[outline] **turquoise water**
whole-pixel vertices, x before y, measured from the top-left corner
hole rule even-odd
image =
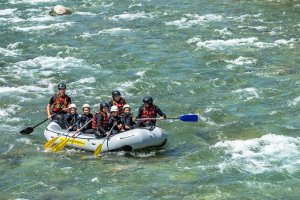
[[[0,154],[1,171],[0,190],[2,199],[201,199],[298,199],[300,195],[300,131],[298,110],[300,105],[299,73],[300,49],[299,37],[300,29],[300,1],[201,1],[111,1],[1,0],[0,5]],[[38,127],[27,137],[18,133],[25,127],[32,126],[46,118],[46,106],[57,85],[61,80],[67,83],[67,92],[78,107],[88,102],[95,112],[100,102],[109,100],[112,89],[119,89],[131,105],[135,115],[145,95],[152,95],[157,105],[170,117],[176,117],[182,114],[193,113],[199,114],[201,120],[197,123],[186,123],[179,121],[159,122],[158,126],[166,129],[170,137],[164,148],[143,150],[127,153],[123,152],[103,154],[100,159],[94,159],[92,153],[68,148],[55,154],[42,150],[45,140],[43,133],[46,123]],[[54,17],[48,15],[49,9],[61,3],[75,12],[71,15]]]

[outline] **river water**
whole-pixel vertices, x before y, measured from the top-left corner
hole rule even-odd
[[[300,1],[271,0],[237,1],[232,0],[216,1],[191,0],[187,1],[146,0],[142,1],[109,1],[1,0],[0,5],[0,152],[1,175],[0,182],[1,199],[195,199],[300,199],[300,127],[299,123],[300,89],[299,71],[300,55]],[[158,106],[170,117],[191,113],[200,114],[200,123],[188,123],[180,121],[159,122],[158,125],[168,131],[168,143],[160,149],[149,149],[132,152],[117,152],[105,153],[95,160],[92,153],[67,148],[57,153],[46,152],[43,148],[45,141],[43,134],[46,123],[38,127],[27,137],[18,132],[28,126],[33,126],[47,117],[46,106],[50,98],[56,91],[57,84],[62,81],[67,82],[67,92],[78,107],[88,102],[95,112],[101,101],[108,101],[112,90],[118,89],[131,105],[135,115],[145,95],[151,95]],[[51,8],[60,3],[75,11],[72,15],[53,17],[47,15]]]

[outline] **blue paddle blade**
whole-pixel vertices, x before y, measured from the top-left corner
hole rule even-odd
[[[198,122],[199,118],[198,115],[194,114],[186,114],[188,115],[183,115],[179,116],[179,118],[178,119],[185,122]]]

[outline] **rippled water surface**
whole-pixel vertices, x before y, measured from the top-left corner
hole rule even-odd
[[[279,0],[241,1],[204,1],[200,0],[178,1],[151,0],[141,1],[111,1],[1,0],[0,5],[0,158],[1,167],[0,190],[2,199],[217,199],[298,199],[300,195],[300,118],[298,113],[300,104],[299,73],[300,53],[300,2]],[[95,112],[100,102],[109,100],[112,89],[118,89],[131,105],[135,115],[145,95],[152,95],[157,105],[170,117],[176,117],[182,114],[193,113],[199,114],[201,120],[197,123],[187,123],[180,121],[159,122],[158,126],[164,128],[169,134],[168,142],[163,148],[142,150],[128,153],[122,152],[105,153],[98,159],[93,159],[93,153],[66,148],[55,154],[43,151],[45,140],[43,133],[46,123],[38,127],[27,137],[18,133],[25,127],[33,126],[46,117],[46,106],[57,85],[61,80],[67,83],[67,91],[78,108],[88,102]],[[56,4],[62,4],[75,11],[72,15],[52,17],[47,14]]]

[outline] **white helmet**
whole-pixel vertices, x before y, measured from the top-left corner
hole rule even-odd
[[[118,107],[116,106],[112,106],[110,110],[110,112],[118,112]]]
[[[87,108],[89,108],[90,110],[90,105],[88,104],[84,104],[82,107],[82,109]]]
[[[123,107],[123,109],[127,108],[131,109],[129,104],[125,104]]]
[[[70,104],[69,107],[69,109],[74,108],[76,109],[76,105],[74,104]]]

